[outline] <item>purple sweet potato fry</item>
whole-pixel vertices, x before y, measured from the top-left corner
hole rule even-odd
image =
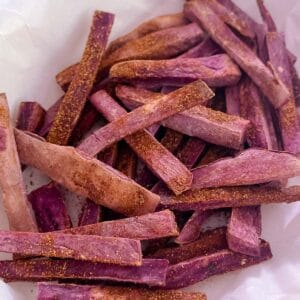
[[[119,237],[135,239],[140,240],[145,240],[161,238],[171,236],[178,236],[178,231],[177,226],[174,215],[171,211],[167,210],[161,211],[136,217],[126,218],[118,220],[107,221],[85,226],[73,228],[64,231],[64,233],[68,233],[86,235],[97,235],[111,237]]]
[[[277,78],[262,62],[251,49],[230,30],[226,25],[211,9],[207,0],[201,1],[190,1],[185,4],[185,15],[193,19],[197,18],[204,28],[215,42],[221,46],[227,53],[249,76],[269,99],[275,108],[278,108],[284,104],[290,99],[291,95],[289,91],[282,81]]]
[[[197,45],[190,49],[185,52],[177,57],[178,58],[193,58],[202,57],[211,56],[222,53],[222,49],[214,42],[208,37],[207,38]]]
[[[229,148],[240,149],[244,141],[247,130],[251,122],[235,116],[231,116],[219,111],[212,110],[201,105],[196,106],[183,112],[178,113],[162,121],[162,125],[189,136],[197,137],[205,141],[215,144],[222,145]],[[140,89],[123,86],[117,86],[116,91],[118,97],[128,109],[133,109],[146,103],[150,103],[156,100],[159,94]]]
[[[298,74],[298,73],[295,67],[293,65],[292,70],[292,75],[293,91],[296,102],[297,109],[300,105],[300,80]]]
[[[116,162],[118,153],[118,147],[117,143],[102,151],[98,154],[98,159],[107,164],[111,166],[114,166]]]
[[[125,143],[121,141],[119,145],[118,146],[119,148],[117,160],[115,166],[116,169],[121,172],[128,177],[133,179],[136,175],[137,159],[137,157],[133,150]]]
[[[190,188],[192,180],[191,172],[146,130],[142,130],[124,138],[126,142],[144,162],[155,175],[162,179],[175,194],[179,194],[184,191]],[[94,105],[109,121],[113,122],[124,116],[128,115],[125,109],[112,99],[104,90],[99,91],[91,97],[91,101]],[[98,147],[93,153],[89,147],[89,154],[93,156],[98,151]],[[174,138],[170,142],[174,142]],[[93,143],[97,143],[97,139],[96,141]],[[172,137],[174,137],[173,133]]]
[[[164,259],[168,259],[171,265],[197,257],[205,255],[221,250],[228,248],[226,237],[226,227],[222,227],[207,231],[202,233],[197,241],[182,245],[174,247],[165,248],[161,248],[154,252],[149,255],[150,258]]]
[[[271,32],[276,32],[277,30],[276,24],[275,23],[270,13],[267,9],[265,5],[263,0],[258,0],[256,1],[261,15],[264,22],[267,26],[268,31]]]
[[[89,299],[99,299],[99,295],[103,299],[123,299],[146,300],[144,299],[152,300],[156,299],[163,300],[207,300],[206,294],[199,292],[189,292],[173,290],[152,290],[144,288],[133,287],[125,287],[101,285],[94,286],[88,285],[60,284],[41,282],[38,285],[38,289],[37,300],[53,300],[66,299],[70,300]]]
[[[31,192],[28,196],[28,201],[30,202],[35,215],[36,220],[40,232],[47,232],[51,231],[62,230],[72,227],[71,221],[66,208],[63,196],[59,190],[53,182],[52,182],[39,188]]]
[[[168,270],[165,288],[182,288],[204,280],[214,275],[223,274],[232,271],[242,269],[249,266],[260,263],[273,257],[271,251],[269,244],[262,240],[260,246],[261,254],[259,257],[253,257],[233,252],[229,250],[223,250],[210,254],[202,256],[170,266]]]
[[[83,55],[68,89],[61,102],[57,113],[47,136],[47,140],[52,143],[63,145],[67,144],[80,116],[95,81],[98,69],[101,63],[103,54],[105,49],[114,19],[114,15],[105,12],[95,11],[92,24],[89,35]]]
[[[240,70],[234,62],[225,54],[219,54],[214,56],[195,58],[186,58],[163,60],[135,60],[123,62],[114,65],[110,70],[110,79],[117,82],[140,83],[145,82],[149,88],[153,88],[165,86],[181,86],[201,78],[205,83],[211,87],[219,87],[236,84],[239,80],[241,75]]]
[[[227,238],[229,249],[236,252],[252,256],[260,256],[260,239],[259,239],[261,232],[261,211],[260,206],[245,206],[247,207],[233,208],[228,226],[227,233]]]
[[[117,211],[126,215],[137,215],[152,212],[154,211],[159,201],[159,197],[143,188],[121,173],[96,159],[92,159],[88,157],[71,147],[60,146],[44,142],[26,134],[18,130],[14,130],[17,143],[19,155],[22,163],[35,167],[47,175],[53,180],[59,183],[67,188],[71,191],[85,197],[89,198],[97,203]]]
[[[283,36],[276,32],[269,32],[266,39],[270,63],[276,76],[281,79],[288,88],[293,95],[293,86],[292,79],[291,66],[289,58],[287,52]],[[297,113],[296,104],[294,96],[289,99],[289,101],[278,109],[278,116],[283,144],[285,150],[295,154],[300,153],[300,127],[299,122],[297,117]]]
[[[45,111],[42,106],[38,103],[33,101],[29,102],[22,102],[20,103],[18,115],[16,127],[21,130],[28,131],[35,133],[37,133],[43,123],[45,115]]]
[[[97,153],[116,142],[142,129],[146,128],[179,112],[200,104],[213,97],[213,93],[202,80],[198,80],[179,89],[167,95],[163,95],[125,115],[112,122],[96,131],[82,142],[78,149],[88,154],[93,154]]]
[[[0,107],[1,111],[0,118],[0,170],[1,174],[0,179],[0,184],[2,201],[8,220],[10,230],[25,231],[37,231],[36,223],[29,204],[27,200],[22,175],[21,168],[14,135],[12,122],[10,118],[10,114],[6,96],[4,93],[0,93]]]
[[[239,85],[237,84],[238,85],[233,85],[228,87],[227,86],[225,90],[226,108],[226,112],[231,115],[240,116],[240,100],[239,89]]]
[[[81,212],[79,216],[78,222],[78,226],[83,226],[97,223],[100,221],[101,213],[101,206],[98,205],[94,202],[87,198],[82,208]]]
[[[0,231],[0,252],[15,253],[25,255],[33,255],[60,258],[70,258],[78,260],[86,260],[96,262],[138,266],[141,265],[142,255],[140,241],[123,238],[107,237],[84,235],[76,235],[57,232],[53,233],[44,233]]]
[[[299,201],[300,197],[300,191],[299,187],[293,187],[286,189],[282,189],[278,187],[265,185],[259,186],[246,186],[214,188],[190,190],[178,196],[161,196],[161,208],[166,208],[174,210],[186,211],[193,210],[205,210],[229,207],[256,206],[261,204],[280,203],[289,203]]]
[[[97,263],[89,261],[81,261],[69,259],[65,260],[35,259],[23,259],[25,260],[7,261],[0,261],[0,277],[10,281],[39,281],[63,279],[96,280],[109,280],[119,282],[129,282],[151,286],[162,286],[165,284],[166,274],[168,266],[168,260],[162,259],[143,259],[141,266],[122,266],[114,264],[101,263]]]
[[[201,233],[201,226],[211,214],[211,211],[207,210],[208,211],[195,211],[188,221],[186,223],[180,232],[179,236],[175,239],[175,242],[180,245],[189,243],[193,242],[198,239]]]
[[[211,163],[222,158],[228,157],[232,157],[233,153],[233,150],[216,145],[211,144],[213,145],[209,145],[207,150],[199,162],[200,163],[196,166],[203,166]]]
[[[282,152],[271,151],[263,149],[247,149],[234,158],[225,158],[205,166],[199,167],[193,170],[193,188],[195,189],[212,187],[227,186],[247,185],[263,183],[284,179],[300,175],[300,159],[293,155],[288,153]]]

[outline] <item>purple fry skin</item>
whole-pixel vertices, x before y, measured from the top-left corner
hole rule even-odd
[[[261,241],[260,248],[261,255],[257,257],[248,256],[243,254],[236,253],[229,250],[223,250],[210,254],[202,256],[170,266],[168,271],[165,288],[182,288],[204,280],[214,275],[223,274],[228,272],[245,268],[252,265],[257,264],[272,258],[272,253],[269,245],[266,241]]]
[[[162,286],[165,284],[166,274],[168,266],[168,260],[162,259],[143,259],[141,266],[123,266],[112,264],[97,263],[89,261],[81,261],[69,259],[65,260],[35,259],[23,259],[25,260],[9,261],[0,261],[0,277],[8,281],[39,281],[63,279],[96,280],[109,280],[119,282],[129,282],[151,286]]]
[[[21,102],[19,108],[19,110],[16,127],[21,130],[28,131],[35,133],[37,133],[43,123],[45,115],[46,112],[40,104],[32,101],[33,102]]]
[[[163,126],[193,137],[197,137],[205,141],[216,144],[235,149],[240,149],[244,141],[247,130],[251,122],[235,116],[231,116],[219,111],[212,110],[201,105],[197,105],[191,109],[176,114],[162,121]],[[116,93],[118,97],[127,108],[133,109],[146,103],[150,103],[156,99],[159,94],[140,89],[124,86],[117,86]]]
[[[257,4],[261,15],[264,22],[267,26],[269,32],[276,32],[277,30],[276,24],[275,23],[270,13],[267,9],[265,5],[263,0],[257,0]]]
[[[94,202],[89,199],[86,199],[86,200],[82,208],[82,209],[81,213],[79,217],[78,226],[83,226],[87,225],[94,224],[100,221],[101,213],[101,206],[98,205]]]
[[[67,233],[85,235],[97,235],[111,237],[120,237],[140,240],[144,240],[161,238],[171,236],[178,236],[178,230],[176,222],[174,215],[171,211],[167,210],[161,211],[136,217],[128,218],[117,220],[108,221],[90,225],[68,229],[62,232]]]
[[[239,85],[237,84],[238,85],[233,85],[228,87],[227,86],[225,90],[226,108],[226,112],[231,115],[240,116],[240,100],[239,89]]]
[[[225,158],[205,166],[199,167],[193,170],[193,188],[195,189],[212,187],[227,186],[247,185],[263,183],[284,179],[300,175],[300,159],[290,153],[271,151],[263,149],[247,149],[234,158]]]
[[[122,238],[67,234],[59,232],[51,233],[13,232],[7,231],[0,231],[0,251],[10,253],[15,253],[25,255],[43,256],[59,258],[72,258],[78,260],[86,260],[96,262],[109,263],[123,265],[130,265],[137,266],[141,265],[142,254],[140,242],[136,240]]]
[[[255,186],[240,186],[216,188],[198,189],[188,191],[179,196],[161,196],[161,208],[184,211],[197,210],[205,210],[229,207],[256,206],[261,204],[280,203],[289,203],[299,201],[300,195],[300,190],[297,186],[286,189],[282,189],[278,187],[263,185],[259,185]]]
[[[212,213],[212,212],[208,210],[209,211],[195,211],[193,214],[184,226],[181,231],[179,235],[175,240],[176,243],[181,245],[193,242],[198,239],[201,233],[201,225],[209,218]]]
[[[122,62],[114,65],[110,70],[110,79],[118,82],[123,81],[131,83],[131,82],[146,83],[148,88],[153,88],[165,86],[181,86],[201,78],[207,84],[211,87],[219,87],[236,84],[240,78],[241,75],[240,70],[234,62],[225,54],[219,54],[214,56],[194,58],[186,58],[163,60],[137,60]]]
[[[28,199],[33,209],[40,232],[47,232],[59,230],[63,230],[72,227],[71,221],[66,208],[63,196],[59,190],[56,186],[54,182],[50,182],[50,183],[39,188],[33,191],[28,195]]]
[[[270,70],[244,42],[236,36],[214,12],[209,6],[208,0],[201,1],[189,1],[185,3],[185,15],[193,19],[197,19],[198,21],[209,34],[213,40],[223,48],[226,52],[249,76],[257,85],[269,100],[275,108],[278,108],[284,104],[290,99],[291,95],[288,89],[281,80],[279,80]]]
[[[251,206],[247,207],[233,208],[228,226],[227,234],[227,238],[229,249],[233,251],[251,256],[260,256],[260,239],[259,239],[261,232],[261,211],[260,206]]]
[[[99,299],[99,294],[102,299],[125,299],[143,300],[148,299],[171,300],[207,300],[206,295],[200,292],[188,292],[172,290],[152,290],[144,288],[132,287],[125,287],[102,285],[87,285],[65,284],[60,284],[41,282],[38,285],[38,291],[37,300],[53,300],[66,299],[70,300],[89,299]]]
[[[222,227],[200,233],[201,234],[198,240],[187,244],[180,245],[175,247],[161,248],[154,252],[148,255],[151,258],[164,259],[168,259],[171,265],[177,264],[183,261],[189,260],[193,258],[209,254],[221,250],[228,248],[226,237],[226,227]]]
[[[299,121],[297,117],[297,113],[296,104],[294,96],[289,99],[289,101],[278,109],[278,117],[280,125],[281,133],[284,149],[289,152],[297,154],[300,153],[300,128]],[[276,32],[268,32],[267,35],[267,44],[268,52],[271,64],[275,74],[281,79],[288,88],[293,95],[293,86],[291,69],[291,65],[286,48],[283,36]]]
[[[146,130],[140,130],[129,136],[125,137],[125,141],[131,148],[138,155],[154,174],[164,181],[167,185],[175,194],[179,194],[190,188],[192,180],[191,172],[170,152],[169,153],[168,148],[171,150],[174,145],[181,141],[182,135],[174,132],[170,133],[171,136],[168,141],[171,145],[167,145],[161,144]],[[91,96],[91,101],[93,104],[109,121],[113,122],[124,116],[128,115],[127,114],[126,110],[122,107],[104,91],[101,90]],[[92,155],[97,151],[91,153],[91,150],[89,150]]]

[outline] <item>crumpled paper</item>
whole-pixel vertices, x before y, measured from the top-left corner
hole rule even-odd
[[[130,30],[142,21],[158,15],[180,11],[184,0],[138,0],[109,0],[67,0],[61,1],[39,0],[0,0],[0,68],[1,72],[0,91],[6,92],[13,112],[15,113],[18,102],[22,100],[37,100],[47,108],[63,93],[53,80],[56,73],[65,67],[77,61],[81,54],[86,40],[93,11],[97,9],[113,12],[117,15],[111,36],[112,39]],[[300,202],[288,205],[271,205],[263,207],[263,237],[270,242],[273,250],[274,258],[260,265],[251,267],[247,269],[213,277],[187,289],[193,291],[206,291],[209,300],[258,300],[300,299]],[[300,56],[300,2],[296,0],[264,0],[273,15],[280,30],[284,31],[289,49],[295,54]],[[27,283],[18,283],[6,284],[0,281],[0,299],[11,300],[25,300],[35,299],[35,289],[33,284]],[[252,16],[258,19],[259,13],[254,0],[236,0],[236,2]],[[1,206],[0,209],[0,228],[7,228],[7,222]],[[45,178],[35,173],[41,183],[45,182]],[[30,182],[31,171],[27,171],[27,182]],[[300,184],[300,180],[295,179],[293,184]],[[296,65],[300,72],[300,61]]]

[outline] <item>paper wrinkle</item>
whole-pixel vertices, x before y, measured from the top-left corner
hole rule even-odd
[[[138,0],[127,0],[126,4],[121,0],[67,0],[61,1],[39,0],[0,0],[0,67],[1,71],[0,90],[7,93],[10,106],[15,110],[20,100],[27,100],[36,99],[46,108],[59,98],[62,92],[55,82],[54,75],[63,68],[79,60],[86,40],[93,11],[98,9],[115,13],[116,19],[112,32],[111,39],[127,32],[143,21],[154,16],[181,11],[184,0]],[[262,210],[263,220],[263,237],[270,242],[275,257],[271,260],[244,270],[213,277],[201,283],[196,284],[186,290],[197,290],[206,292],[209,300],[286,300],[300,300],[300,286],[299,282],[300,272],[300,202],[291,204],[273,205],[264,206]],[[300,2],[296,0],[264,0],[273,15],[280,31],[284,31],[288,48],[299,57],[296,67],[300,72]],[[19,283],[5,284],[0,281],[0,299],[27,300],[35,299],[34,285],[30,283]],[[27,191],[46,183],[48,179],[44,177],[38,172],[32,172],[29,168],[26,172]],[[258,20],[260,16],[254,0],[236,0],[237,4]],[[76,215],[79,208],[80,198],[76,201],[69,199],[66,204],[72,207],[72,214]],[[0,221],[1,228],[7,228],[7,221],[0,206]],[[294,185],[300,183],[300,178],[293,179],[290,183]],[[37,180],[37,184],[33,186],[29,183]]]

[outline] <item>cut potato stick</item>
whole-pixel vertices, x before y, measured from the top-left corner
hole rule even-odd
[[[142,106],[101,128],[96,131],[82,142],[78,149],[86,153],[94,155],[109,146],[125,137],[134,133],[142,129],[146,128],[179,112],[190,108],[194,106],[205,102],[214,96],[214,94],[203,81],[198,80],[179,89],[169,94],[158,97],[149,103]]]
[[[109,263],[123,265],[128,265],[137,266],[141,265],[142,255],[140,241],[122,238],[105,237],[84,235],[79,235],[67,234],[58,232],[54,233],[44,233],[0,231],[0,251],[10,253],[15,253],[25,255],[29,255],[44,256],[56,258],[70,258],[78,260],[85,260],[95,262]]]
[[[102,151],[98,154],[98,159],[107,164],[113,167],[115,165],[117,158],[118,151],[118,147],[117,143]]]
[[[132,180],[98,160],[87,157],[77,151],[71,147],[60,146],[44,142],[15,129],[15,135],[17,142],[21,162],[39,169],[52,179],[74,192],[80,195],[91,199],[97,203],[117,211],[126,215],[138,215],[154,211],[160,198],[137,184]]]
[[[202,188],[225,186],[230,186],[247,185],[263,183],[285,179],[300,175],[300,159],[293,155],[285,152],[278,152],[261,149],[247,149],[234,158],[227,158],[219,160],[206,166],[203,166],[193,170],[193,188],[197,189]]]
[[[66,208],[63,196],[59,190],[53,182],[52,182],[39,188],[33,191],[28,195],[28,199],[31,204],[33,211],[34,211],[39,230],[41,232],[47,232],[51,231],[62,230],[72,227],[71,221]]]
[[[102,285],[93,286],[89,285],[61,284],[48,283],[42,282],[38,284],[38,289],[37,300],[71,299],[99,299],[99,294],[102,299],[116,299],[153,300],[157,299],[162,300],[205,300],[207,299],[206,295],[200,292],[188,292],[172,290],[165,291],[161,290],[149,290],[145,288],[131,287],[106,286]]]
[[[209,144],[208,149],[201,159],[198,165],[199,166],[203,166],[214,162],[222,158],[228,157],[232,157],[233,153],[234,152],[230,149],[215,145],[210,145]]]
[[[35,133],[37,133],[42,125],[44,121],[45,113],[46,113],[42,106],[39,103],[31,101],[32,102],[21,102],[19,106],[19,110],[18,114],[17,123],[16,127],[21,130],[29,131]]]
[[[113,14],[97,11],[94,14],[93,21],[87,43],[83,55],[69,87],[60,105],[49,132],[47,138],[49,142],[62,145],[66,145],[77,123],[92,87],[97,74],[108,39],[114,19]]]
[[[216,144],[235,149],[240,149],[244,141],[246,132],[251,122],[235,116],[231,116],[224,113],[207,108],[201,105],[198,105],[190,109],[179,113],[162,121],[162,125],[190,136],[197,137],[205,141]],[[123,86],[118,86],[116,89],[116,93],[118,97],[127,108],[132,109],[147,103],[152,104],[159,96],[159,94],[140,89]],[[174,94],[179,90],[175,90]],[[169,96],[173,93],[165,95]]]
[[[123,62],[113,65],[110,70],[109,77],[112,80],[118,82],[137,83],[141,86],[144,82],[148,88],[155,88],[165,86],[181,86],[201,78],[205,83],[211,87],[219,87],[236,84],[239,80],[241,75],[240,70],[236,64],[225,54],[219,54],[214,56],[194,58],[186,58],[163,60],[135,60]]]
[[[126,143],[124,143],[120,142],[119,147],[118,156],[115,167],[118,171],[122,172],[125,175],[130,178],[135,178],[136,173],[137,157],[136,155]]]
[[[83,226],[93,224],[100,222],[101,214],[101,210],[102,212],[101,206],[98,205],[94,202],[87,198],[82,208],[82,210],[79,216],[78,222],[78,226]]]
[[[122,266],[114,264],[101,263],[97,263],[89,261],[81,261],[69,259],[63,260],[37,259],[23,259],[25,260],[9,261],[0,261],[0,278],[10,281],[39,281],[65,279],[92,280],[109,280],[119,282],[129,282],[151,286],[161,286],[165,285],[166,274],[168,266],[168,260],[162,259],[142,259],[142,266]]]
[[[239,84],[227,87],[226,87],[225,91],[226,107],[226,112],[231,115],[240,116],[240,96],[239,91],[240,93]]]
[[[184,191],[190,189],[192,180],[191,172],[174,156],[165,148],[147,131],[144,130],[136,132],[132,135],[125,137],[125,140],[128,144],[151,170],[156,175],[164,181],[175,194],[179,194]],[[111,122],[117,121],[124,116],[127,116],[126,110],[123,108],[109,96],[104,90],[98,92],[91,97],[91,101],[100,112]],[[96,151],[91,154],[91,148],[89,154],[94,155]],[[97,143],[96,139],[95,143]]]
[[[272,253],[269,244],[262,240],[260,245],[261,255],[258,257],[253,257],[233,252],[229,250],[222,250],[217,252],[178,263],[169,267],[166,282],[166,288],[182,288],[204,280],[214,275],[223,274],[228,272],[245,268],[252,265],[257,264],[272,258]]]
[[[161,196],[161,207],[176,210],[184,211],[195,210],[204,210],[231,207],[251,206],[255,206],[263,204],[280,203],[289,203],[299,201],[300,197],[300,191],[299,187],[293,187],[286,189],[282,189],[265,185],[260,186],[248,186],[232,187],[214,188],[191,190],[184,193],[178,196]]]
[[[0,179],[0,185],[3,205],[7,216],[10,229],[18,231],[37,231],[37,226],[28,202],[26,196],[20,163],[17,151],[16,144],[7,101],[6,95],[0,92],[0,107],[1,111],[0,118],[0,170],[1,174]]]
[[[266,8],[263,0],[258,0],[256,1],[261,15],[264,22],[267,26],[269,32],[275,32],[277,31],[277,27],[270,13]]]
[[[249,76],[267,97],[274,107],[278,108],[284,104],[290,99],[291,95],[289,91],[282,81],[277,78],[262,62],[249,47],[238,38],[210,8],[207,0],[203,1],[190,1],[185,4],[185,14],[193,19],[197,18],[203,27],[209,34],[213,40],[223,48],[227,53]]]
[[[161,238],[171,236],[178,236],[178,230],[174,215],[171,211],[167,210],[161,211],[136,217],[126,218],[118,220],[107,221],[85,226],[68,229],[63,231],[65,233],[71,233],[77,235],[97,235],[111,237],[121,237],[140,240],[147,240]]]

